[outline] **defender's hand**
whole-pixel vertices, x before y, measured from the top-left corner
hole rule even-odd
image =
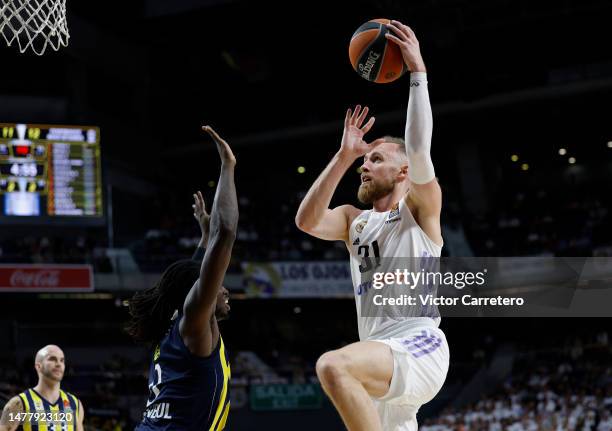
[[[194,200],[194,204],[192,206],[194,213],[194,218],[197,220],[200,227],[203,238],[207,238],[209,232],[210,222],[210,216],[207,212],[205,208],[205,204],[204,199],[202,194],[199,190],[197,193],[193,195]]]
[[[376,140],[369,144],[364,141],[364,136],[372,127],[375,121],[375,117],[371,117],[365,124],[363,124],[369,110],[367,106],[362,109],[360,105],[356,105],[354,113],[348,108],[345,118],[344,125],[344,129],[340,152],[354,159],[361,157],[385,140],[381,138]]]
[[[212,137],[216,144],[221,160],[222,164],[234,167],[236,163],[236,159],[230,147],[227,142],[220,137],[210,126],[203,126],[202,129],[206,132]]]
[[[392,20],[387,26],[391,29],[393,33],[388,32],[385,37],[400,47],[404,61],[411,72],[426,72],[425,65],[420,50],[419,43],[413,30],[409,27],[396,20]]]

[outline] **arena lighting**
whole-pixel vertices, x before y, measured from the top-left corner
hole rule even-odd
[[[306,173],[305,172],[306,170],[304,166],[300,166],[297,168],[297,172],[300,174]]]
[[[568,151],[564,148],[560,148],[558,152],[560,156],[561,155],[562,156],[566,154],[567,152]]]
[[[529,169],[529,165],[527,163],[523,163],[521,166],[521,168],[523,171],[527,171]]]
[[[569,164],[574,164],[576,163],[576,159],[574,157],[570,157],[568,160]]]
[[[512,162],[517,162],[519,159],[518,155],[514,154],[511,157]]]
[[[612,141],[608,141],[607,143],[607,147],[610,148],[612,148]]]
[[[208,187],[213,188],[215,185],[215,181],[212,181],[212,180],[208,182]]]
[[[362,168],[360,167],[356,169],[356,172],[359,174],[363,173],[362,172]]]

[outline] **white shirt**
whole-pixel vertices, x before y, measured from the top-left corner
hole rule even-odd
[[[396,337],[411,329],[424,326],[437,327],[440,321],[440,315],[437,307],[424,306],[417,301],[417,305],[408,307],[386,305],[382,311],[384,315],[376,317],[364,312],[371,303],[373,294],[384,294],[383,289],[377,290],[371,288],[371,279],[366,279],[368,269],[377,264],[375,272],[392,272],[396,269],[405,267],[406,262],[417,262],[417,259],[397,259],[413,257],[441,257],[441,247],[433,242],[418,225],[403,199],[392,210],[384,212],[378,212],[371,210],[364,211],[353,220],[349,232],[349,245],[351,274],[356,302],[360,340],[381,339]],[[421,268],[405,268],[417,273]],[[422,263],[427,259],[418,259]],[[369,257],[368,261],[363,257]]]

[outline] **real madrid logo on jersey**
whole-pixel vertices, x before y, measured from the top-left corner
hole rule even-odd
[[[367,223],[367,220],[365,220],[360,222],[355,226],[355,229],[357,233],[362,233],[363,230]]]

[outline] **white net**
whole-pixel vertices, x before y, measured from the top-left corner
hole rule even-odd
[[[57,51],[60,47],[68,45],[69,34],[66,19],[66,13],[65,0],[0,0],[2,4],[0,8],[0,32],[10,47],[16,41],[22,54],[30,49],[38,55],[43,55],[48,46]]]

